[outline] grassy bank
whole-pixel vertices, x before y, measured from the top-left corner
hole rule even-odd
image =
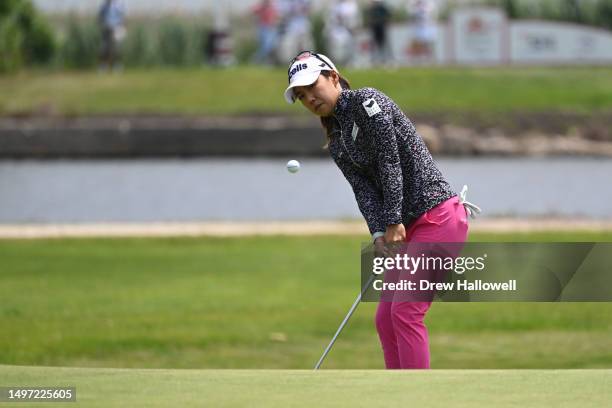
[[[285,70],[250,67],[241,67],[224,70],[210,69],[181,69],[129,70],[120,74],[103,75],[96,72],[28,72],[0,77],[0,115],[50,113],[73,115],[111,114],[179,114],[202,115],[265,113],[303,113],[303,109],[288,106],[281,97],[287,80]],[[407,112],[443,112],[493,114],[512,112],[568,112],[584,114],[612,111],[612,67],[561,68],[535,68],[496,68],[486,69],[464,68],[415,68],[411,69],[350,71],[345,73],[355,87],[373,86],[389,94]]]
[[[0,334],[0,364],[156,368],[312,368],[359,290],[359,248],[362,237],[248,237],[236,238],[0,241]],[[612,368],[612,354],[609,344],[612,328],[612,303],[435,303],[427,316],[434,368]],[[325,363],[326,368],[383,368],[382,357],[373,322],[375,304],[362,304]],[[569,233],[565,234],[473,235],[473,240],[573,240],[612,241],[612,233]]]
[[[24,386],[56,385],[76,387],[77,406],[100,407],[138,406],[155,407],[179,406],[184,407],[287,407],[348,407],[365,406],[384,407],[391,406],[464,407],[487,406],[494,402],[495,407],[601,407],[610,405],[609,385],[612,378],[612,370],[439,370],[423,372],[377,371],[347,371],[225,370],[131,370],[0,366],[0,383]],[[50,405],[70,407],[76,403],[54,404]]]

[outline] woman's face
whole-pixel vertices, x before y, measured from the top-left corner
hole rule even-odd
[[[294,94],[309,111],[318,116],[324,117],[329,116],[333,113],[335,106],[341,91],[339,83],[339,75],[331,70],[331,75],[327,77],[323,75],[319,75],[318,79],[312,84],[308,86],[300,86],[294,88]]]

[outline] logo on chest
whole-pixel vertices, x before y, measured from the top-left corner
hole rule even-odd
[[[381,112],[382,111],[377,102],[372,98],[371,98],[367,100],[362,104],[366,111],[369,117],[371,117]]]

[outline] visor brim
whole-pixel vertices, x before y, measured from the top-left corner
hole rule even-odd
[[[313,72],[308,72],[300,73],[296,74],[296,75],[291,83],[284,93],[285,100],[290,104],[295,103],[295,98],[293,88],[300,86],[307,86],[313,84],[317,79],[322,71],[315,71]]]

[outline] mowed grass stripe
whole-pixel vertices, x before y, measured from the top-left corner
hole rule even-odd
[[[304,110],[286,104],[282,97],[286,82],[286,71],[282,69],[251,67],[236,67],[222,70],[209,68],[130,70],[114,75],[101,75],[97,72],[29,71],[0,77],[0,114],[35,113],[40,111],[71,115],[119,114],[181,114],[204,115],[259,113],[281,113],[306,114]],[[559,111],[589,114],[595,112],[609,112],[612,108],[612,67],[549,68],[545,67],[483,68],[454,67],[450,68],[414,68],[343,71],[355,88],[368,86],[378,88],[393,98],[406,113],[425,112],[469,112],[486,113]]]
[[[252,237],[248,238],[112,239],[0,241],[0,333],[0,363],[11,364],[170,368],[312,368],[359,290],[359,248],[363,237]],[[597,368],[612,367],[612,350],[608,347],[612,328],[612,303],[435,303],[428,315],[433,363],[436,368]],[[382,357],[373,322],[376,304],[361,304],[325,364],[329,368],[382,368]],[[610,241],[610,233],[570,234],[566,236],[588,241]],[[525,235],[473,235],[473,240],[528,240]],[[528,239],[539,241],[554,237],[548,234],[530,234]]]
[[[612,380],[612,370],[441,370],[419,371],[339,370],[308,371],[302,370],[186,370],[98,369],[0,366],[0,384],[76,386],[78,405],[93,407],[139,406],[156,407],[178,406],[185,407],[205,406],[218,407],[303,407],[412,406],[468,408],[493,405],[498,408],[511,407],[598,407],[609,406],[611,398],[608,386]],[[53,403],[57,407],[75,405]]]

